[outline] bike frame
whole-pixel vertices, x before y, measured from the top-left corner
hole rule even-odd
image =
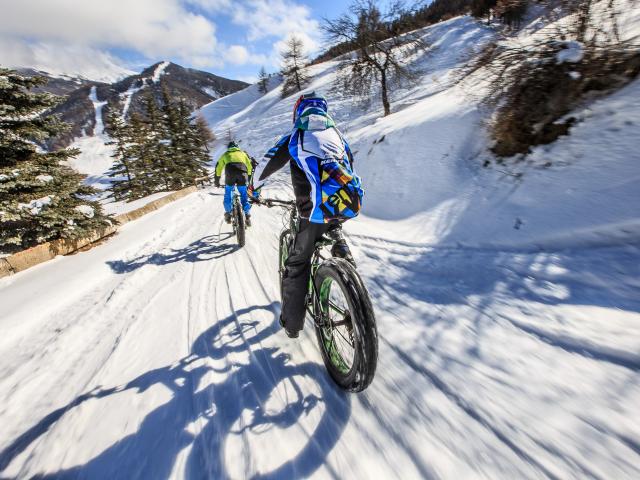
[[[306,309],[313,319],[316,326],[321,328],[327,326],[320,306],[320,295],[316,287],[314,280],[316,273],[322,262],[327,259],[321,254],[321,249],[325,247],[331,247],[335,241],[327,237],[323,237],[316,242],[315,249],[311,259],[311,274],[309,280],[308,291],[306,297]],[[289,213],[289,228],[292,233],[294,241],[299,227],[299,215],[295,203],[276,200],[269,200],[263,203],[269,207],[276,206],[280,206],[286,208]]]
[[[236,212],[236,208],[237,204],[239,204],[240,200],[240,196],[237,190],[234,188],[232,199],[232,215],[234,231],[237,227],[238,219],[237,221]]]

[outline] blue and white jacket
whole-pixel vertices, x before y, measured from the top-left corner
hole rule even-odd
[[[360,210],[363,194],[360,179],[353,170],[354,159],[348,144],[336,127],[328,113],[319,108],[309,108],[302,113],[296,122],[293,131],[283,137],[267,152],[255,171],[252,182],[253,187],[256,191],[263,186],[269,177],[289,163],[291,167],[292,183],[300,216],[314,223],[325,223],[333,221],[342,221],[357,216]]]

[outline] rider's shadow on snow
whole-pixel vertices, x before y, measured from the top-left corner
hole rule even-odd
[[[248,434],[254,439],[273,430],[282,430],[298,423],[313,410],[323,407],[324,411],[314,430],[307,435],[306,445],[295,444],[295,452],[288,451],[286,444],[272,451],[271,458],[279,453],[282,457],[280,465],[267,472],[245,472],[244,477],[261,478],[306,478],[326,463],[326,457],[337,443],[349,419],[351,410],[350,397],[332,384],[321,365],[309,362],[296,365],[290,363],[289,357],[278,349],[262,347],[262,342],[279,330],[275,318],[280,306],[275,302],[270,305],[252,307],[238,311],[215,324],[194,341],[190,355],[171,365],[150,371],[121,386],[88,392],[47,416],[17,439],[0,454],[0,472],[62,417],[87,400],[97,400],[128,391],[139,393],[162,386],[171,391],[171,399],[148,413],[135,433],[125,436],[85,464],[33,478],[61,479],[70,478],[167,478],[171,476],[179,456],[186,447],[192,446],[186,458],[181,458],[178,466],[185,466],[185,478],[229,478],[233,476],[227,469],[228,456],[232,455],[234,464],[252,465],[251,453],[246,447],[241,451],[225,448],[225,444],[232,435],[236,438]],[[274,320],[268,327],[258,330],[258,322],[241,322],[242,317],[260,309],[274,312]],[[305,378],[314,379],[321,395],[306,393],[299,381]],[[274,413],[272,402],[274,398],[285,404]],[[247,355],[247,361],[230,361],[243,354]],[[222,381],[210,382],[212,374],[215,378],[225,376]]]
[[[106,262],[115,273],[122,274],[131,272],[140,268],[146,265],[156,265],[160,266],[178,262],[188,262],[193,263],[207,261],[220,258],[233,253],[240,248],[237,244],[233,244],[221,243],[233,236],[232,232],[218,235],[212,235],[204,237],[196,241],[181,249],[172,249],[166,252],[154,253],[150,255],[145,255],[128,260],[115,260]]]

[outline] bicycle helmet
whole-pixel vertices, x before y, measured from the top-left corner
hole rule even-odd
[[[306,109],[314,107],[320,109],[326,113],[328,113],[328,105],[326,99],[321,95],[316,94],[314,91],[310,93],[301,95],[297,101],[294,107],[293,114],[293,122],[295,123],[300,116]]]

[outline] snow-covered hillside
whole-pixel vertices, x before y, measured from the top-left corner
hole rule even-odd
[[[477,87],[481,79],[476,78],[455,86],[457,69],[470,54],[492,38],[493,31],[464,16],[426,29],[424,39],[431,48],[416,61],[423,73],[420,85],[396,92],[392,116],[383,119],[380,101],[374,97],[369,105],[360,105],[334,85],[337,65],[332,61],[312,68],[313,81],[305,90],[321,93],[329,99],[331,111],[356,153],[358,173],[363,177],[367,193],[363,211],[376,229],[385,232],[384,221],[394,221],[393,238],[427,244],[508,247],[575,245],[594,241],[606,244],[614,239],[638,238],[640,195],[638,186],[640,157],[640,82],[635,82],[612,97],[596,101],[575,114],[580,121],[570,135],[551,145],[536,148],[525,162],[512,162],[509,166],[485,169],[481,167],[488,157],[484,121],[486,114],[478,109],[476,100],[482,96]],[[256,90],[244,90],[207,106],[201,110],[223,140],[229,129],[250,153],[258,157],[268,150],[275,137],[290,130],[292,108],[295,98],[280,99],[281,89],[277,88],[254,102]]]
[[[632,479],[640,477],[640,234],[639,82],[584,107],[570,136],[536,150],[527,161],[483,169],[487,153],[482,113],[465,85],[454,85],[456,68],[495,33],[469,18],[456,18],[423,31],[432,48],[417,60],[423,68],[422,84],[395,93],[394,114],[384,119],[375,100],[366,108],[334,89],[335,62],[314,66],[311,88],[326,95],[336,120],[356,153],[356,167],[367,189],[364,214],[345,226],[359,267],[374,302],[380,337],[379,367],[373,383],[363,394],[345,395],[328,380],[309,323],[299,341],[289,340],[278,327],[277,238],[283,223],[278,209],[255,209],[245,248],[238,249],[228,226],[222,222],[222,192],[213,188],[198,192],[126,226],[116,237],[85,253],[59,259],[0,281],[0,477],[12,478],[375,478],[428,479],[599,478]],[[259,157],[290,127],[294,97],[282,100],[276,83],[263,97],[254,86],[208,105],[201,110],[220,139],[230,130],[248,152]],[[262,193],[266,196],[290,196],[285,171]]]

